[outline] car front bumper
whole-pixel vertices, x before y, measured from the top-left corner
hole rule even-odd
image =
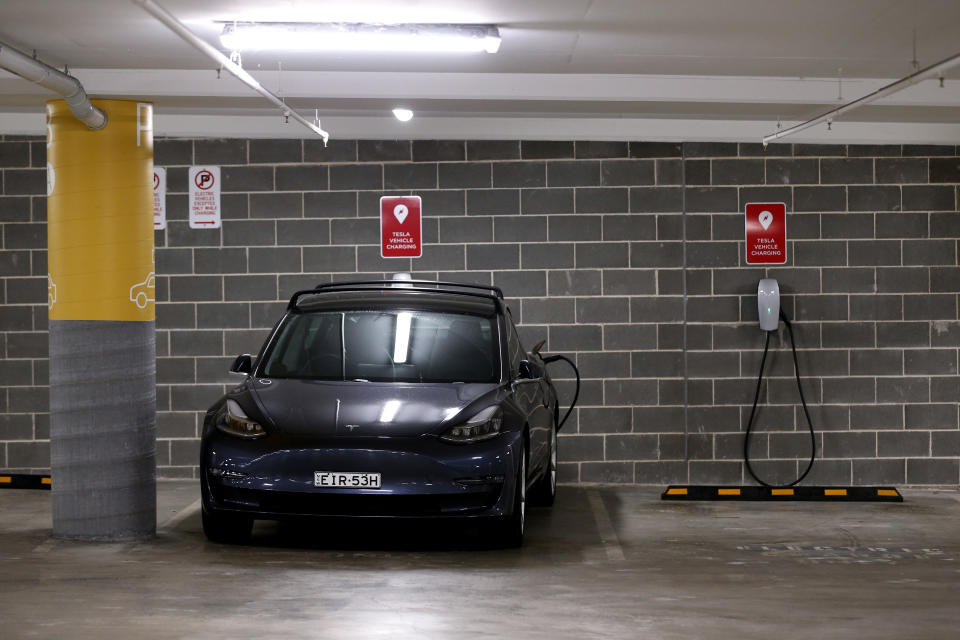
[[[240,513],[263,519],[310,516],[479,518],[503,516],[512,512],[518,454],[522,449],[522,434],[508,431],[486,442],[462,445],[446,444],[435,437],[347,439],[342,437],[306,443],[273,435],[257,440],[241,440],[212,429],[204,436],[201,455],[201,477],[203,505],[208,512]],[[381,487],[377,489],[315,487],[313,478],[316,471],[381,473]]]

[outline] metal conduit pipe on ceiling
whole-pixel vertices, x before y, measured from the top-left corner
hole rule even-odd
[[[318,135],[322,137],[325,147],[329,138],[329,133],[321,128],[318,120],[316,124],[309,121],[294,110],[286,105],[282,98],[265,88],[254,78],[240,66],[191,31],[171,13],[161,6],[151,0],[130,0],[136,5],[141,7],[185,41],[203,53],[246,85],[267,99],[282,110],[283,115],[294,119]]]
[[[106,125],[107,119],[106,114],[92,104],[79,80],[4,43],[0,41],[0,67],[12,73],[55,92],[64,98],[72,114],[92,130],[102,129]]]
[[[762,143],[764,147],[773,141],[799,132],[824,122],[832,123],[835,118],[845,113],[866,105],[912,86],[926,79],[939,76],[942,84],[943,74],[951,68],[960,64],[960,52],[931,65],[899,80],[884,86],[871,93],[826,112],[804,122],[767,135],[762,138]]]

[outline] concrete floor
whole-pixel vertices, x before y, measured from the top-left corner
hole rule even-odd
[[[714,638],[957,638],[960,633],[960,494],[954,490],[906,490],[904,504],[772,503],[661,503],[658,489],[626,487],[563,487],[553,510],[532,510],[526,546],[518,550],[488,549],[474,532],[445,528],[326,525],[309,528],[258,522],[251,545],[233,547],[208,544],[200,530],[196,482],[162,482],[159,486],[159,537],[144,543],[96,544],[52,540],[48,491],[0,490],[0,638],[286,638]]]

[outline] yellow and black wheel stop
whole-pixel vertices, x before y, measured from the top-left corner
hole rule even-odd
[[[8,488],[11,489],[32,489],[51,490],[51,477],[47,475],[23,474],[5,474],[0,476],[0,489]]]
[[[860,486],[856,487],[824,486],[796,487],[732,486],[672,485],[667,487],[661,495],[661,500],[694,501],[737,500],[742,501],[819,501],[864,502],[903,502],[903,497],[895,487]]]

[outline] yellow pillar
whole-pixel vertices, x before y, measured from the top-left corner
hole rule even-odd
[[[47,103],[48,212],[49,316],[51,320],[97,320],[154,321],[153,208],[153,166],[152,105],[121,100],[93,100],[94,104],[108,114],[108,125],[100,130],[90,130],[73,116],[63,100]]]
[[[48,223],[51,460],[54,535],[73,538],[119,539],[149,536],[155,532],[155,285],[152,214],[153,168],[152,112],[151,104],[116,100],[92,100],[108,116],[106,127],[93,131],[74,118],[63,100],[47,103]]]

